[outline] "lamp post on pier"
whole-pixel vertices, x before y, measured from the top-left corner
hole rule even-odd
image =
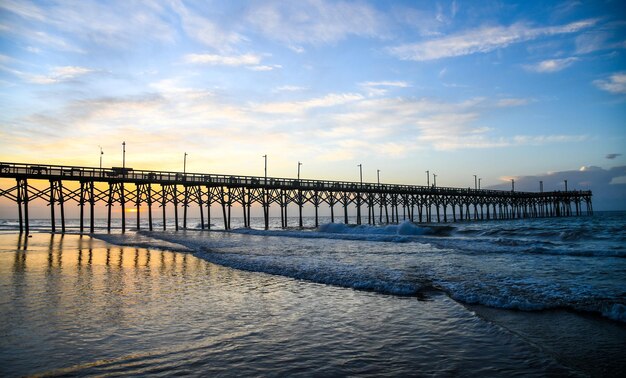
[[[101,146],[99,146],[100,150],[100,158],[99,161],[100,159],[99,167],[101,171],[102,168],[102,159],[103,151]]]
[[[433,185],[434,187],[438,186],[436,184],[436,179],[437,175],[433,173]]]
[[[360,175],[360,188],[358,193],[357,191],[356,211],[357,209],[357,224],[360,225],[361,223],[361,196],[360,189],[361,191],[363,185],[362,172],[362,164],[358,164]],[[347,219],[347,213],[345,213],[346,215],[346,221]]]
[[[568,190],[568,180],[564,180],[565,186],[565,192],[569,191]]]
[[[264,162],[264,177],[263,196],[262,203],[264,216],[265,230],[269,230],[269,204],[268,197],[266,189],[267,183],[267,154],[265,154],[264,156],[263,154]]]
[[[482,178],[478,178],[478,188],[480,191],[481,187],[481,182]]]
[[[126,144],[124,140],[122,144],[123,148],[123,169],[125,169],[125,151],[126,153],[125,148]]]
[[[299,220],[299,226],[302,230],[303,226],[303,218],[302,214],[303,210],[302,191],[300,184],[300,168],[302,164],[299,160],[298,162],[297,178],[298,192],[298,198]],[[285,209],[285,228],[286,226],[286,207]],[[317,212],[317,207],[316,210]],[[282,213],[281,216],[282,218]]]
[[[539,181],[540,185],[540,193],[543,193],[543,181]]]
[[[377,169],[377,182],[379,186],[380,184],[380,169]]]
[[[514,192],[515,186],[514,188],[515,180],[513,179],[511,179],[512,187],[512,192]]]
[[[184,156],[184,168],[183,173],[186,174],[186,159],[188,154],[185,151]]]
[[[475,180],[475,190],[479,189],[478,188],[477,179],[477,175],[473,175]]]
[[[264,175],[265,185],[267,182],[267,155],[263,155],[262,157],[264,158]]]
[[[430,173],[427,169],[426,173],[427,175],[427,187],[431,186],[430,185],[429,181],[430,177]]]

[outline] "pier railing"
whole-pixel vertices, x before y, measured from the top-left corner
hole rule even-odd
[[[589,191],[547,192],[531,192],[483,189],[461,188],[452,187],[378,183],[323,180],[297,179],[255,176],[248,176],[182,172],[145,170],[137,170],[132,168],[120,167],[101,168],[73,166],[14,163],[0,162],[0,177],[9,177],[13,178],[21,176],[37,179],[79,181],[90,180],[101,182],[121,181],[131,183],[144,183],[188,185],[228,185],[252,187],[283,188],[293,188],[305,190],[358,190],[364,192],[372,191],[377,192],[383,191],[396,192],[429,193],[460,195],[518,196],[522,195],[535,196],[542,196],[548,193],[554,194],[563,193],[584,193]]]
[[[344,223],[348,222],[348,205],[355,205],[357,214],[357,223],[361,224],[361,206],[368,208],[368,223],[375,224],[375,207],[379,209],[379,222],[383,222],[383,209],[387,223],[400,221],[399,206],[403,211],[403,219],[431,222],[434,208],[437,222],[441,221],[441,209],[444,223],[448,221],[449,209],[453,220],[502,219],[533,217],[582,215],[582,203],[586,203],[587,213],[592,213],[591,191],[567,191],[531,192],[377,183],[283,178],[166,171],[139,170],[128,167],[110,167],[104,168],[57,165],[0,162],[0,177],[16,179],[18,185],[7,190],[0,190],[0,195],[11,199],[18,203],[20,223],[25,212],[27,223],[28,201],[37,198],[47,199],[51,208],[52,225],[54,231],[54,207],[59,204],[63,216],[63,203],[69,200],[77,201],[81,207],[81,232],[84,205],[89,203],[91,210],[91,232],[93,232],[93,207],[96,202],[105,202],[109,210],[109,228],[112,207],[119,203],[123,209],[128,201],[137,207],[137,224],[139,228],[139,211],[142,204],[147,205],[151,224],[151,206],[155,202],[165,209],[166,204],[173,204],[178,228],[177,206],[183,205],[185,226],[189,204],[199,204],[202,219],[204,205],[210,218],[211,203],[222,206],[225,230],[230,228],[230,208],[238,203],[243,208],[245,224],[248,228],[251,204],[260,204],[263,208],[267,229],[270,204],[278,204],[281,209],[282,226],[287,226],[287,206],[293,203],[299,207],[299,225],[302,226],[302,206],[308,202],[314,206],[317,226],[317,210],[322,203],[330,206],[332,222],[334,219],[334,205],[342,205],[344,212]],[[48,180],[51,187],[42,190],[29,185],[27,180]],[[62,181],[80,181],[80,190],[68,191]],[[108,191],[94,187],[95,182],[108,183]],[[133,184],[136,190],[129,190],[124,184]],[[122,211],[122,224],[125,229],[124,213]],[[160,190],[156,190],[151,185],[160,186]],[[391,221],[389,217],[389,206],[391,210]]]

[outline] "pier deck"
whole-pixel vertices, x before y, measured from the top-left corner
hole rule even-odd
[[[343,209],[343,222],[348,224],[348,207],[352,205],[356,207],[356,223],[361,224],[366,217],[368,224],[393,223],[408,219],[415,222],[437,222],[510,219],[540,217],[580,216],[584,214],[583,203],[587,214],[593,214],[591,191],[570,191],[528,192],[410,185],[264,177],[140,170],[124,167],[101,168],[0,162],[0,178],[16,179],[16,185],[7,189],[0,189],[0,197],[6,197],[17,203],[20,232],[29,232],[28,206],[31,201],[41,199],[50,205],[52,232],[56,232],[55,207],[59,207],[61,218],[61,231],[65,232],[64,204],[69,201],[77,202],[80,207],[80,233],[84,232],[85,206],[89,207],[89,232],[94,233],[94,208],[96,203],[104,202],[108,208],[108,231],[111,227],[112,207],[117,204],[121,205],[122,231],[126,230],[125,207],[129,204],[136,207],[137,229],[140,229],[141,205],[147,205],[149,230],[153,229],[152,206],[156,204],[163,209],[163,228],[165,229],[166,207],[169,203],[174,206],[175,228],[179,229],[179,206],[183,211],[183,228],[187,228],[187,210],[191,205],[199,207],[202,228],[210,228],[210,221],[205,223],[204,214],[210,219],[211,204],[221,207],[224,229],[230,229],[231,209],[235,204],[241,207],[245,227],[250,227],[250,208],[255,203],[263,208],[265,228],[269,228],[269,209],[272,204],[280,207],[282,227],[287,227],[287,206],[294,203],[299,209],[299,226],[303,226],[302,211],[304,204],[311,204],[315,210],[315,225],[318,226],[318,208],[323,205],[330,206],[331,222],[335,221],[335,205]],[[37,180],[49,181],[43,190],[28,183]],[[80,188],[71,190],[62,184],[69,181],[78,182]],[[102,191],[94,183],[105,183],[108,187]],[[361,214],[362,208],[367,209],[367,217]]]

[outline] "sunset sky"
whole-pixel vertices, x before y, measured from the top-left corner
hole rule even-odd
[[[122,140],[127,143],[126,165],[138,169],[182,170],[185,151],[188,171],[263,176],[263,155],[268,154],[268,175],[295,178],[300,160],[303,179],[359,180],[358,164],[363,164],[364,181],[375,182],[377,169],[381,169],[381,182],[426,184],[426,170],[437,173],[438,185],[472,187],[477,173],[485,186],[507,185],[509,177],[516,177],[534,191],[538,178],[553,177],[552,190],[569,174],[570,188],[612,191],[616,203],[626,205],[626,12],[621,1],[289,1],[0,1],[0,161],[98,166],[101,146],[104,166],[122,165]]]

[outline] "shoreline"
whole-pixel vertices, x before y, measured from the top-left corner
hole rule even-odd
[[[434,297],[443,295],[450,301],[466,309],[482,320],[515,336],[534,349],[546,354],[562,365],[575,371],[594,376],[607,376],[616,375],[626,368],[626,362],[619,359],[626,345],[626,327],[620,322],[603,317],[558,309],[534,311],[524,311],[494,308],[480,305],[467,304],[454,300],[445,292],[438,290],[424,290],[425,297],[415,296],[417,301],[440,301]],[[137,249],[128,245],[118,245],[90,235],[68,234],[56,234],[41,232],[34,235],[37,245],[45,234],[50,236],[49,254],[53,252],[53,240],[57,238],[62,241],[65,236],[85,238],[89,245],[95,240],[123,252],[124,248]],[[361,290],[343,288],[361,293],[356,296],[372,294],[383,297],[395,297],[401,300],[412,298]],[[186,251],[178,250],[171,253],[190,254],[202,260],[202,255],[190,250]],[[335,286],[306,281],[306,285],[327,286],[332,290],[343,289]],[[280,280],[291,280],[296,284],[301,280],[273,274]],[[20,252],[18,244],[12,248],[3,249],[0,253],[13,251]],[[0,236],[12,236],[18,240],[22,240],[18,233],[8,234],[3,232]],[[158,250],[163,253],[172,251],[166,247]],[[589,342],[589,335],[594,335],[595,342]],[[43,374],[54,374],[59,372],[54,370]],[[248,272],[255,277],[260,272]],[[223,270],[237,269],[220,266]],[[45,247],[32,250],[41,252]],[[138,248],[155,248],[148,246],[139,246]],[[63,245],[59,251],[63,253]],[[53,263],[49,258],[48,263]]]
[[[153,232],[157,236],[162,230],[149,231],[145,230],[129,230],[124,233],[119,232],[105,233],[82,234],[77,231],[71,231],[63,233],[59,232],[54,233],[43,230],[37,230],[29,235],[3,230],[0,235],[12,235],[19,236],[18,245],[25,249],[28,245],[28,241],[33,235],[42,234],[62,237],[66,235],[91,238],[120,247],[137,247],[184,253],[189,253],[208,262],[228,268],[256,273],[266,274],[298,280],[303,280],[314,283],[346,288],[365,292],[402,297],[414,297],[419,300],[426,299],[429,293],[443,293],[451,299],[473,311],[477,311],[483,308],[488,309],[526,313],[556,312],[560,311],[579,315],[585,317],[600,319],[626,327],[626,323],[605,314],[600,311],[579,309],[566,307],[559,307],[539,309],[524,309],[495,307],[479,303],[467,302],[457,299],[445,289],[436,287],[427,282],[423,282],[413,293],[399,293],[375,290],[335,284],[331,282],[320,282],[300,277],[294,277],[273,272],[262,271],[221,264],[203,257],[203,252],[192,249],[183,245],[161,239],[155,239],[157,243],[143,242],[132,240],[125,244],[114,239],[122,236],[127,237],[131,235],[149,235]],[[241,229],[247,232],[237,232],[237,230],[210,230],[190,229],[176,231],[170,229],[166,232],[197,232],[223,234],[233,234],[246,236],[285,237],[298,239],[298,236],[289,236],[287,230],[270,230],[267,235],[257,233],[258,230]],[[358,241],[362,239],[341,238],[337,240],[350,240]],[[319,237],[320,239],[324,239],[323,235]],[[22,244],[22,240],[27,242]]]

